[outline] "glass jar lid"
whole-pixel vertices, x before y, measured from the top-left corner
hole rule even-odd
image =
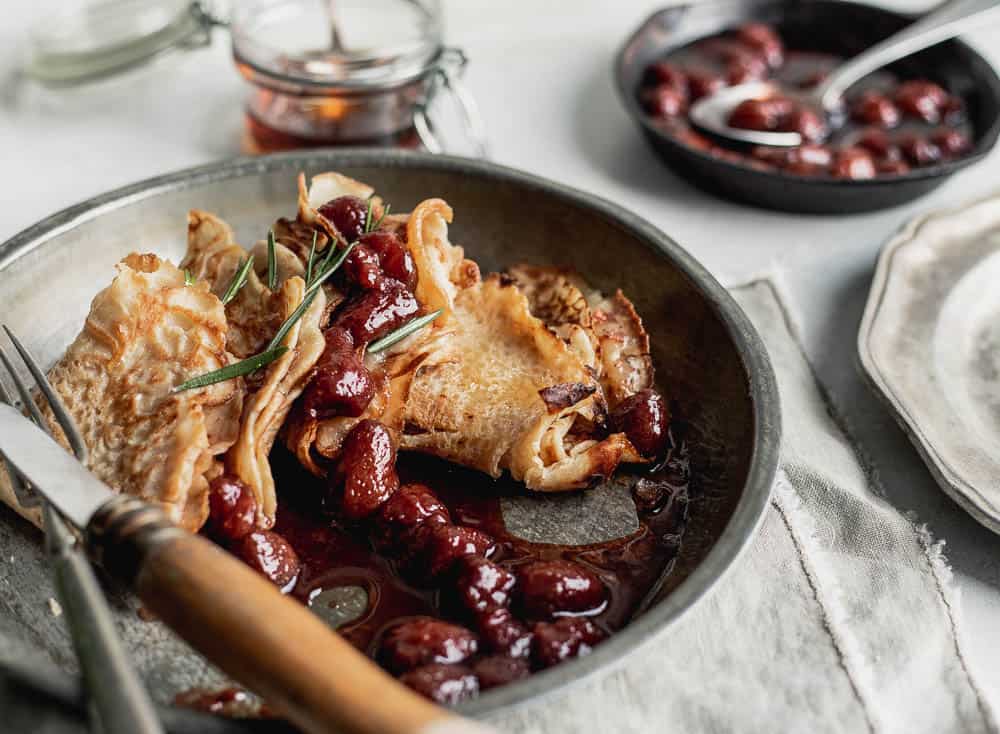
[[[206,45],[210,39],[210,27],[221,22],[212,3],[187,0],[102,0],[86,4],[82,7],[48,16],[30,31],[25,72],[32,79],[50,86],[68,86],[102,79],[130,70],[172,50]]]

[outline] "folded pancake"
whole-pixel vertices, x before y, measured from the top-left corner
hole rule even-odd
[[[288,445],[311,471],[322,474],[327,460],[337,458],[343,438],[359,420],[374,417],[397,432],[400,449],[432,454],[498,477],[505,470],[532,490],[555,491],[580,488],[612,473],[624,456],[638,456],[623,434],[603,435],[608,404],[600,381],[599,337],[589,320],[579,332],[581,349],[566,341],[531,311],[531,303],[511,277],[495,275],[480,279],[478,266],[447,238],[452,211],[445,202],[434,198],[418,205],[406,220],[405,241],[419,272],[416,295],[425,311],[443,309],[433,324],[381,354],[366,356],[366,364],[380,388],[363,416],[357,418],[337,417],[317,420],[298,410],[290,419]],[[577,287],[579,307],[590,318],[590,306]]]
[[[593,369],[601,384],[610,408],[614,408],[628,396],[653,385],[654,372],[649,350],[649,338],[633,305],[619,289],[611,298],[592,288],[572,269],[548,266],[516,265],[506,271],[528,299],[532,314],[539,318]]]
[[[186,286],[183,271],[151,254],[132,254],[119,263],[114,281],[94,298],[83,329],[47,376],[62,397],[89,450],[88,469],[113,488],[161,506],[174,522],[192,531],[200,528],[208,515],[208,485],[211,478],[223,470],[218,457],[235,444],[245,390],[244,381],[237,379],[175,394],[172,389],[176,384],[236,361],[226,348],[227,322],[222,304],[204,282]],[[47,414],[50,425],[61,436],[53,415]],[[29,518],[38,523],[37,513]]]
[[[271,448],[294,402],[304,389],[325,345],[321,327],[326,311],[326,294],[320,289],[304,313],[291,328],[282,343],[287,352],[246,381],[248,393],[240,420],[237,439],[225,455],[225,470],[239,478],[252,489],[257,500],[259,527],[270,527],[274,524],[277,501],[276,490],[268,459]],[[245,358],[264,351],[282,323],[290,317],[303,301],[306,289],[304,267],[295,252],[280,243],[275,244],[278,286],[273,292],[265,285],[267,266],[267,245],[263,241],[253,248],[254,266],[248,273],[247,282],[224,308],[229,324],[227,346],[238,358]],[[235,242],[231,228],[220,219],[204,212],[192,211],[189,216],[188,250],[182,265],[200,281],[207,283],[215,294],[222,296],[240,266],[250,254]]]

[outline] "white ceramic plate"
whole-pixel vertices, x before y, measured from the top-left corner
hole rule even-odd
[[[909,223],[882,249],[859,334],[858,347],[862,367],[912,440],[943,489],[981,523],[1000,534],[1000,194],[960,208],[933,213]]]

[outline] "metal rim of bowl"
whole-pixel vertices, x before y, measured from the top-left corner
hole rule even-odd
[[[598,196],[521,171],[481,160],[416,152],[375,149],[354,149],[347,151],[310,151],[235,158],[165,174],[107,192],[65,209],[29,227],[0,245],[0,273],[13,261],[81,223],[107,212],[168,191],[182,190],[229,179],[284,170],[295,172],[320,165],[332,168],[357,166],[393,169],[427,169],[468,174],[537,191],[597,213],[671,261],[691,283],[701,291],[722,322],[734,344],[749,382],[748,389],[754,412],[754,431],[749,470],[740,498],[727,524],[702,562],[666,598],[597,647],[588,655],[535,674],[526,679],[488,692],[455,708],[462,715],[481,716],[548,695],[625,659],[627,655],[674,623],[719,581],[754,538],[768,506],[779,459],[781,420],[777,383],[764,344],[744,312],[721,284],[682,247],[646,220]]]
[[[979,135],[972,150],[960,158],[914,169],[902,174],[896,174],[861,180],[849,180],[758,169],[719,157],[685,144],[660,128],[643,112],[635,98],[635,89],[626,89],[623,72],[627,50],[649,25],[666,12],[681,12],[692,6],[689,3],[658,10],[649,15],[626,40],[615,55],[614,66],[615,87],[626,110],[646,133],[695,157],[730,171],[761,176],[779,181],[790,180],[798,184],[819,188],[882,187],[898,183],[947,177],[981,160],[991,151],[1000,136],[1000,115],[996,116],[989,128]],[[1000,76],[980,53],[957,37],[948,41],[958,45],[973,58],[981,62],[990,73],[982,79],[994,97],[1000,101]],[[888,8],[843,0],[837,0],[837,4],[848,10],[855,8],[873,9],[904,19],[912,19],[909,15]],[[731,0],[708,0],[701,4],[732,5]]]

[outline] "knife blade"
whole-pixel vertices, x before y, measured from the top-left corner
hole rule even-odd
[[[97,510],[116,495],[111,489],[95,477],[65,449],[15,409],[0,403],[0,454],[26,479],[65,517],[81,529],[85,528]]]

